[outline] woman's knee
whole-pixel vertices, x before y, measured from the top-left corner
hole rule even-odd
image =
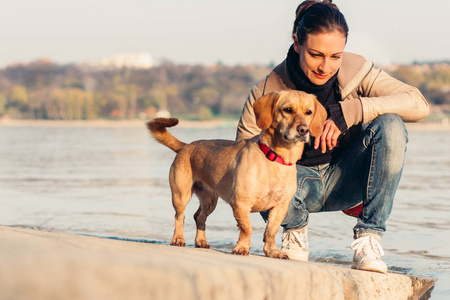
[[[374,120],[371,125],[371,129],[374,133],[374,141],[377,146],[375,152],[382,156],[385,161],[393,171],[396,170],[400,173],[403,168],[404,159],[408,140],[408,135],[407,130],[403,121],[398,115],[392,114],[384,114]]]
[[[373,121],[370,128],[376,132],[376,139],[385,139],[388,146],[395,146],[395,148],[405,148],[408,141],[408,133],[405,125],[402,119],[398,115],[389,113],[390,114],[384,114],[378,117]]]

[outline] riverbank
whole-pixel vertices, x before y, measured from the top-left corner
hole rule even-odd
[[[252,255],[248,257],[237,256],[212,250],[174,247],[165,245],[132,242],[0,226],[0,289],[2,299],[150,299],[154,300],[227,299],[417,299],[427,291],[435,281],[431,279],[423,279],[393,273],[383,274],[361,271],[320,263],[306,263],[274,259]]]
[[[0,119],[0,126],[20,126],[53,127],[102,127],[125,128],[136,128],[143,127],[148,120],[141,120],[137,119],[131,120],[108,120],[104,119],[90,120],[74,120],[70,121],[56,120],[26,120],[4,119]],[[216,119],[205,121],[180,120],[180,122],[176,127],[185,128],[223,128],[236,127],[239,120],[229,119]],[[434,122],[422,121],[424,122],[412,123],[406,123],[407,128],[411,130],[425,130],[446,131],[450,130],[450,123],[442,122]]]
[[[0,119],[0,126],[14,126],[59,127],[97,127],[134,128],[145,127],[145,123],[150,120],[141,120],[137,119],[131,120],[108,120],[104,119],[90,120],[73,120],[69,121],[59,120],[26,120],[4,119]],[[215,120],[202,121],[181,120],[177,127],[186,128],[215,128],[237,126],[237,120],[221,119],[213,119]]]

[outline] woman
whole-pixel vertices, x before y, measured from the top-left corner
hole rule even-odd
[[[354,241],[351,246],[354,251],[352,268],[387,273],[387,265],[380,259],[384,254],[379,242],[386,229],[385,223],[390,214],[403,168],[407,137],[404,121],[414,122],[424,119],[429,113],[428,104],[418,89],[396,80],[383,71],[375,68],[371,62],[358,55],[344,52],[348,34],[348,29],[344,16],[331,1],[304,1],[297,8],[293,31],[293,43],[285,60],[263,79],[253,86],[244,106],[237,130],[237,140],[249,138],[259,134],[260,130],[256,125],[252,103],[269,92],[289,89],[300,90],[314,94],[327,110],[328,116],[322,136],[311,141],[311,145],[306,145],[302,159],[297,164],[298,189],[290,204],[288,212],[283,222],[282,249],[293,259],[307,261],[309,256],[307,237],[308,216],[310,212],[335,211],[340,210],[358,217],[354,232]],[[262,213],[263,217],[267,219],[267,213]]]

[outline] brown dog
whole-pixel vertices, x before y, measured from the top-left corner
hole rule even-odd
[[[250,246],[252,229],[250,221],[250,213],[270,210],[269,217],[264,236],[264,251],[267,257],[288,258],[286,254],[279,250],[275,243],[275,236],[284,218],[291,200],[297,188],[295,163],[301,158],[305,142],[309,142],[310,135],[317,137],[321,135],[327,114],[322,105],[317,101],[315,96],[298,91],[284,91],[267,94],[253,104],[258,127],[262,129],[261,134],[251,139],[239,141],[223,140],[201,140],[186,144],[178,140],[167,131],[165,127],[172,127],[178,123],[178,119],[154,119],[146,124],[155,139],[177,153],[170,170],[170,183],[172,194],[172,201],[175,211],[175,229],[171,245],[186,246],[183,232],[185,207],[190,200],[193,192],[199,197],[200,205],[194,216],[197,228],[195,241],[196,247],[210,248],[205,236],[205,223],[208,216],[215,209],[219,196],[231,205],[240,231],[239,239],[232,252],[233,254],[248,255]]]

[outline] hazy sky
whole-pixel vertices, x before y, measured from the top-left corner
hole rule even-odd
[[[43,0],[0,0],[0,67],[17,62],[26,62],[47,56],[59,63],[83,62],[121,53],[146,52],[151,53],[156,61],[167,59],[176,63],[198,63],[211,64],[220,61],[227,64],[268,63],[277,63],[284,59],[291,42],[291,31],[296,7],[302,1],[247,0]],[[442,0],[334,0],[347,19],[350,30],[346,51],[358,53],[380,65],[394,62],[407,63],[417,60],[424,61],[450,59],[450,1]]]

